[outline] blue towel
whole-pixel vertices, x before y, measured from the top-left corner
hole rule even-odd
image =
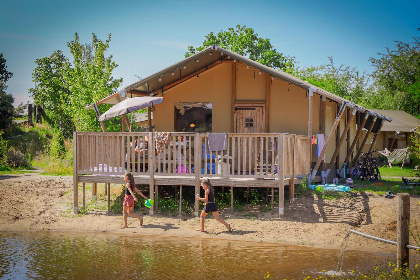
[[[208,133],[208,147],[209,151],[222,151],[227,149],[227,134],[225,133]]]

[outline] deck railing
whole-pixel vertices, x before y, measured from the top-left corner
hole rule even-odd
[[[172,132],[168,133],[136,132],[105,133],[77,132],[75,136],[75,170],[78,175],[88,174],[105,175],[122,175],[128,170],[135,175],[186,176],[222,177],[229,178],[277,178],[279,169],[283,167],[284,177],[296,176],[306,176],[310,171],[310,137],[276,133],[247,134],[235,133],[228,133],[226,149],[219,151],[211,151],[208,146],[208,135],[204,133],[184,133]],[[284,153],[279,153],[281,145]],[[279,154],[283,159],[279,161]]]

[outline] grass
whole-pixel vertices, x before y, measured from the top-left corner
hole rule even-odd
[[[373,192],[379,195],[385,195],[386,192],[391,191],[394,195],[398,193],[409,193],[416,194],[420,195],[420,186],[405,186],[402,180],[402,177],[416,177],[416,171],[411,167],[404,167],[402,170],[400,166],[395,166],[391,168],[387,166],[383,167],[380,167],[380,171],[382,179],[377,181],[372,182],[367,180],[353,180],[353,187],[350,192]],[[352,196],[348,193],[338,192],[332,192],[328,191],[326,192],[316,192],[317,196],[327,200],[338,199]],[[340,184],[344,184],[344,179],[341,179]]]
[[[13,168],[2,166],[0,166],[0,175],[16,174],[33,173],[37,173],[37,171],[35,170],[30,170],[23,168]]]
[[[72,162],[69,160],[65,158],[66,159],[61,159],[51,158],[50,156],[44,155],[43,156],[38,158],[32,162],[32,165],[37,168],[43,170],[42,175],[63,176],[71,176],[73,173],[73,169]]]
[[[391,168],[388,166],[382,166],[384,167],[379,167],[379,171],[380,171],[382,177],[418,177],[418,176],[415,170],[411,167],[403,167],[402,170],[400,166],[394,166]]]

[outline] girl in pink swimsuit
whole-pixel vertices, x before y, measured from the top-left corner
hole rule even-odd
[[[136,192],[145,199],[147,199],[147,197],[140,191],[135,187],[134,177],[131,173],[127,172],[124,176],[124,179],[126,183],[125,193],[123,205],[123,212],[124,224],[121,228],[123,229],[128,227],[127,222],[127,214],[135,218],[139,219],[141,226],[143,223],[143,218],[132,212],[132,211],[134,207],[134,201],[138,201],[138,200],[135,196],[134,191]]]

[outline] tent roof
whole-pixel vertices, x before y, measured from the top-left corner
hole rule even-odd
[[[217,45],[213,45],[158,72],[136,82],[124,88],[121,92],[117,92],[95,103],[98,104],[104,103],[109,104],[117,104],[111,103],[113,95],[120,95],[125,97],[126,93],[133,97],[136,96],[146,95],[153,96],[171,88],[191,78],[195,77],[202,72],[223,63],[231,61],[237,61],[260,71],[268,74],[275,78],[281,79],[304,89],[314,92],[340,104],[344,103],[350,107],[355,107],[361,112],[368,112],[371,116],[376,116],[380,119],[384,119],[390,122],[392,120],[383,115],[379,115],[371,110],[364,108],[345,99],[322,89],[289,74],[269,67],[238,54],[219,47]],[[93,104],[87,106],[87,109],[93,108]]]
[[[420,126],[420,119],[417,118],[403,111],[385,110],[381,110],[373,109],[371,110],[379,114],[388,116],[388,117],[392,118],[392,122],[390,123],[385,122],[381,130],[382,131],[390,131],[409,132],[413,129],[419,126]]]

